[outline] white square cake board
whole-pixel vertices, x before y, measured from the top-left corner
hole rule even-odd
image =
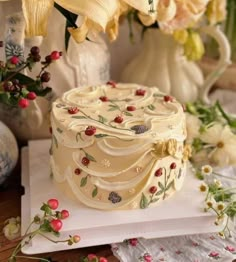
[[[182,190],[175,193],[175,196],[162,202],[155,207],[142,210],[104,211],[93,209],[85,206],[81,203],[70,199],[61,193],[54,183],[50,176],[49,155],[50,140],[29,141],[29,147],[22,150],[22,184],[25,188],[25,195],[22,196],[22,233],[24,233],[31,220],[36,214],[40,214],[40,206],[50,198],[58,198],[60,205],[58,210],[67,209],[70,213],[70,217],[63,221],[63,227],[59,239],[66,239],[70,235],[79,234],[82,240],[78,243],[70,246],[65,243],[55,244],[39,236],[34,237],[28,246],[23,247],[22,252],[26,254],[33,254],[63,250],[91,246],[121,242],[126,239],[142,237],[147,238],[157,238],[170,236],[216,232],[221,229],[214,225],[215,215],[203,212],[203,205],[204,195],[198,189],[200,182],[189,171],[186,177]]]

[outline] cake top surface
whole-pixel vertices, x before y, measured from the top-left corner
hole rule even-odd
[[[57,132],[56,136],[61,137],[61,141],[71,147],[76,147],[76,143],[80,142],[80,147],[86,146],[90,137],[102,138],[108,136],[112,136],[124,139],[140,139],[152,141],[169,139],[173,138],[179,141],[183,141],[186,136],[184,111],[182,105],[173,98],[162,93],[155,87],[146,87],[135,84],[108,84],[104,85],[80,87],[67,92],[53,103],[52,112],[52,123],[53,127]]]

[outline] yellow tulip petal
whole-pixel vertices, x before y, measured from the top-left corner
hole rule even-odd
[[[79,28],[73,28],[71,27],[67,28],[67,29],[76,42],[79,43],[83,42],[86,38],[89,30],[88,21],[88,20],[86,17],[84,21],[82,24]]]
[[[52,0],[22,0],[22,5],[23,13],[25,18],[26,26],[26,37],[30,37],[39,35],[46,36],[48,20],[48,18],[50,14],[53,7],[54,1]]]
[[[117,0],[85,0],[55,0],[55,2],[64,8],[76,14],[79,14],[87,17],[92,21],[99,25],[105,30],[107,24],[112,18],[119,7],[119,1]]]

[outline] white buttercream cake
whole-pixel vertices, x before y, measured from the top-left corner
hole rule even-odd
[[[90,207],[104,210],[127,209],[145,208],[154,206],[172,195],[182,187],[185,175],[186,157],[188,152],[184,145],[186,134],[185,115],[182,105],[173,98],[162,93],[155,87],[146,87],[135,84],[116,84],[112,82],[104,85],[83,87],[70,90],[53,103],[51,118],[52,131],[51,166],[54,179],[63,191],[74,196],[77,200]]]

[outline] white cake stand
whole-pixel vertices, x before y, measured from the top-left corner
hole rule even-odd
[[[40,213],[40,206],[50,198],[57,198],[60,203],[59,209],[66,209],[70,211],[70,217],[63,221],[63,229],[61,232],[60,239],[66,239],[70,235],[77,234],[81,236],[81,241],[77,244],[70,246],[64,243],[54,244],[38,236],[33,239],[28,246],[23,247],[22,252],[26,254],[33,254],[63,250],[91,246],[107,244],[124,241],[125,239],[141,237],[148,238],[153,238],[200,233],[218,232],[220,228],[214,225],[215,215],[203,212],[203,206],[204,194],[200,193],[198,187],[201,182],[194,178],[190,171],[187,174],[183,189],[171,198],[164,201],[155,207],[142,210],[112,211],[104,211],[92,209],[70,199],[61,193],[54,184],[50,176],[49,159],[49,154],[50,140],[29,141],[29,147],[22,149],[22,184],[25,188],[25,195],[22,196],[22,233],[24,232],[32,219],[35,215]]]

